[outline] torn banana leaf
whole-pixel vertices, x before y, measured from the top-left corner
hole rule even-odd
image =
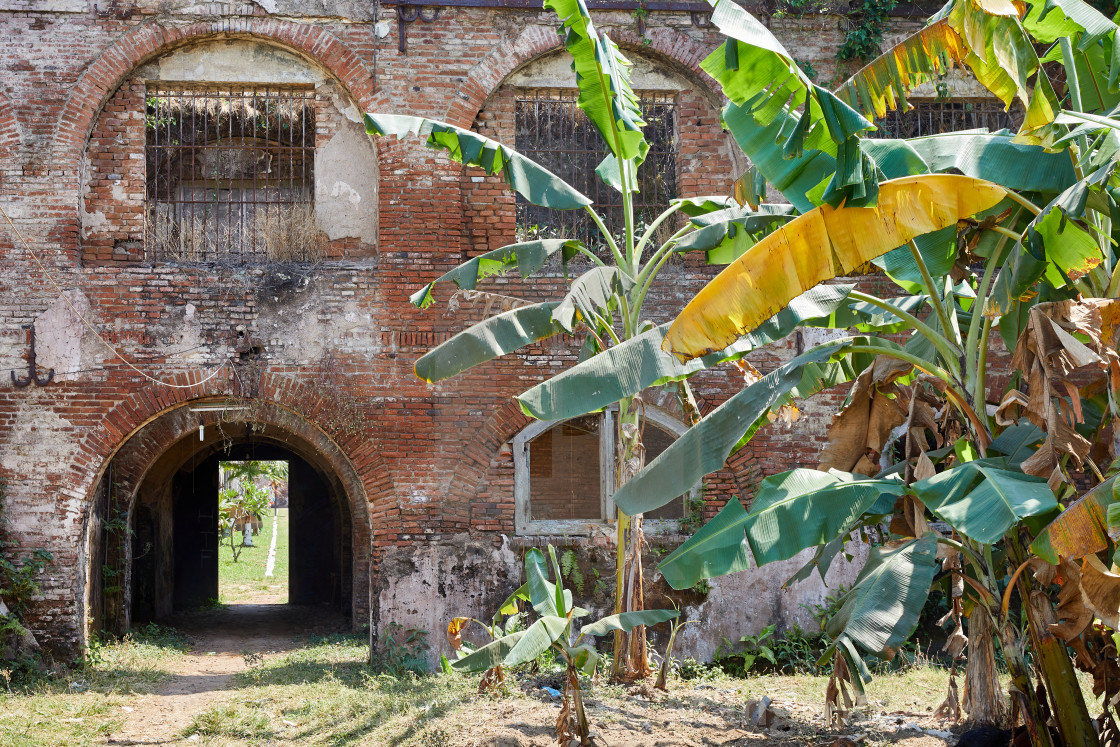
[[[882,183],[877,207],[832,208],[826,205],[806,213],[776,230],[732,263],[702,289],[673,322],[665,341],[666,350],[685,360],[722,349],[785,306],[792,299],[821,282],[848,273],[917,236],[942,229],[996,205],[1008,194],[1004,188],[992,183],[956,175],[922,175]]]
[[[838,340],[820,345],[787,362],[730,398],[689,429],[654,460],[614,494],[615,505],[628,514],[642,513],[656,509],[691,489],[703,476],[722,468],[728,456],[742,446],[765,422],[770,411],[797,398],[808,397],[824,389],[851,379],[869,364],[871,357],[863,351],[853,354],[852,347],[875,347],[888,354],[901,349],[896,343],[876,338],[857,337]]]
[[[807,321],[830,317],[841,306],[854,286],[848,285],[818,286],[804,294],[772,318],[722,351],[683,364],[660,348],[669,324],[664,324],[610,348],[532,387],[517,398],[523,411],[530,416],[544,420],[565,419],[599,410],[626,397],[635,395],[650,387],[686,378],[696,372],[739,357],[752,350],[783,338]]]
[[[425,354],[415,364],[415,374],[425,382],[433,383],[449,378],[480,364],[561,332],[563,328],[553,320],[553,312],[559,303],[547,302],[518,308],[486,319],[473,325]]]
[[[543,239],[508,245],[473,258],[437,278],[412,295],[409,300],[415,307],[426,308],[433,303],[433,289],[438,283],[451,281],[461,290],[473,290],[479,281],[487,277],[503,274],[515,268],[523,280],[541,269],[550,257],[559,253],[565,268],[568,261],[577,254],[582,244],[577,240],[555,239]]]
[[[913,632],[939,566],[936,556],[938,536],[931,532],[922,537],[871,549],[868,560],[851,591],[844,596],[837,612],[826,625],[826,634],[835,639],[845,635],[866,651],[889,660]]]
[[[501,175],[511,188],[533,204],[554,209],[567,210],[579,209],[591,204],[592,200],[550,171],[517,152],[498,142],[475,133],[446,123],[415,116],[366,113],[364,117],[367,133],[376,136],[394,136],[399,140],[411,134],[423,138],[428,147],[447,151],[452,159],[463,164],[483,168],[489,175]]]

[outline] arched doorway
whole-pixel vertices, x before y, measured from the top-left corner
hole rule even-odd
[[[255,402],[250,406],[219,402],[194,402],[163,413],[133,434],[110,461],[95,493],[87,538],[87,598],[91,630],[122,633],[135,624],[166,619],[175,614],[205,606],[218,599],[218,496],[220,463],[250,460],[274,460],[288,463],[289,558],[289,603],[333,610],[354,624],[365,605],[355,595],[368,587],[368,519],[362,509],[365,494],[351,464],[332,441],[296,414],[275,404]]]

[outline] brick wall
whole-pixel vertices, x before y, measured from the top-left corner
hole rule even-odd
[[[255,6],[143,1],[118,14],[16,10],[0,1],[0,66],[7,89],[0,96],[0,201],[47,270],[47,275],[10,231],[0,228],[0,370],[25,371],[28,324],[56,351],[39,362],[58,367],[55,383],[18,390],[0,379],[0,475],[8,484],[7,510],[22,548],[44,546],[56,554],[30,624],[48,645],[70,652],[83,641],[86,531],[95,494],[115,455],[130,453],[132,471],[156,462],[195,424],[182,408],[203,398],[234,398],[266,403],[269,427],[324,455],[348,492],[356,563],[377,584],[379,559],[392,548],[409,548],[465,532],[489,547],[513,531],[512,461],[507,443],[527,422],[510,399],[538,380],[576,362],[580,341],[555,338],[436,386],[424,384],[411,373],[417,357],[484,313],[484,302],[446,309],[447,290],[427,312],[411,308],[407,294],[465,258],[513,239],[513,202],[496,181],[409,140],[377,142],[377,203],[355,202],[353,210],[378,211],[377,247],[354,238],[336,238],[324,262],[298,265],[180,264],[144,261],[135,244],[142,231],[143,157],[143,83],[133,71],[167,51],[218,40],[257,39],[293,50],[330,78],[355,109],[428,115],[511,141],[512,100],[502,81],[521,66],[560,44],[550,15],[526,10],[443,8],[437,22],[408,25],[407,55],[398,52],[394,11],[381,9],[388,33],[382,38],[367,18],[348,24],[329,14],[281,21]],[[649,13],[643,40],[628,12],[607,12],[596,18],[623,46],[659,60],[690,82],[678,95],[682,193],[726,193],[732,168],[717,117],[719,99],[697,65],[720,41],[713,29],[692,27],[688,14]],[[748,496],[757,477],[801,464],[814,465],[827,421],[842,392],[806,403],[796,424],[773,424],[708,481],[709,516],[731,495]],[[666,321],[712,274],[691,260],[670,266],[648,305],[651,320]],[[828,75],[839,34],[834,19],[775,26],[793,50]],[[720,368],[697,377],[694,385],[705,412],[711,410],[742,386],[738,371]],[[565,279],[548,273],[527,283],[494,278],[484,288],[532,300],[559,297]],[[751,357],[764,372],[794,353],[795,340]],[[343,108],[333,104],[317,119],[324,132],[346,125]],[[357,623],[371,606],[369,595],[354,594]],[[60,298],[60,288],[97,332],[87,329]],[[140,369],[123,365],[99,336]]]

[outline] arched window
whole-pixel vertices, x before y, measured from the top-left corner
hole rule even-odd
[[[602,412],[562,421],[539,421],[527,427],[512,440],[515,476],[516,531],[520,534],[546,534],[569,535],[587,534],[594,528],[616,518],[613,496],[617,471],[616,427],[617,407]],[[661,454],[686,429],[682,423],[660,411],[648,406],[643,437],[647,464]],[[690,502],[699,495],[699,485],[688,493],[645,516],[647,529],[656,532],[673,532],[679,530],[679,522],[688,515]]]

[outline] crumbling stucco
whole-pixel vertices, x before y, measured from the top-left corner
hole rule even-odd
[[[105,362],[108,351],[92,332],[86,327],[79,315],[89,317],[90,305],[85,295],[79,289],[71,289],[55,300],[35,321],[37,365],[41,370],[40,375],[45,376],[50,368],[55,370],[54,380],[59,382],[75,380]]]
[[[453,617],[467,616],[489,621],[500,603],[521,584],[521,558],[503,537],[502,547],[494,549],[491,542],[461,534],[445,542],[391,550],[382,561],[379,584],[377,633],[384,636],[391,623],[428,632],[429,657],[433,664],[441,654],[452,654],[443,632]],[[816,630],[812,610],[842,586],[851,586],[867,558],[868,546],[855,541],[846,548],[852,554],[851,561],[839,555],[829,569],[825,583],[817,573],[784,589],[782,584],[814,556],[810,549],[791,559],[711,580],[710,589],[701,603],[683,606],[681,619],[700,621],[682,628],[675,644],[675,655],[709,661],[725,638],[736,642],[743,635],[756,634],[772,623],[780,633],[796,625],[805,630]],[[609,599],[604,590],[584,581],[584,595],[577,592],[575,602],[595,615],[608,614]],[[647,572],[649,584],[658,584],[658,576],[652,563]],[[612,553],[592,554],[609,562]],[[579,548],[580,557],[587,556],[587,548]],[[649,606],[664,602],[647,598]],[[600,572],[609,576],[609,567]]]
[[[815,550],[809,549],[790,559],[711,580],[711,590],[702,604],[684,608],[682,618],[701,622],[683,627],[675,644],[675,655],[708,662],[725,638],[735,642],[743,635],[756,635],[768,625],[775,624],[779,634],[795,625],[802,629],[815,632],[817,624],[812,614],[814,607],[823,603],[828,595],[842,586],[850,587],[867,559],[868,545],[852,541],[845,550],[853,555],[850,562],[839,554],[829,569],[824,582],[816,571],[806,579],[783,589],[783,583],[812,559]]]
[[[495,549],[489,541],[482,542],[460,533],[441,543],[393,549],[385,554],[380,565],[377,604],[380,614],[375,622],[377,636],[386,636],[393,622],[405,629],[419,629],[428,633],[430,663],[437,661],[440,654],[450,654],[450,648],[443,633],[452,617],[465,616],[486,620],[492,616],[498,604],[520,584],[521,562],[505,539],[501,547]]]

